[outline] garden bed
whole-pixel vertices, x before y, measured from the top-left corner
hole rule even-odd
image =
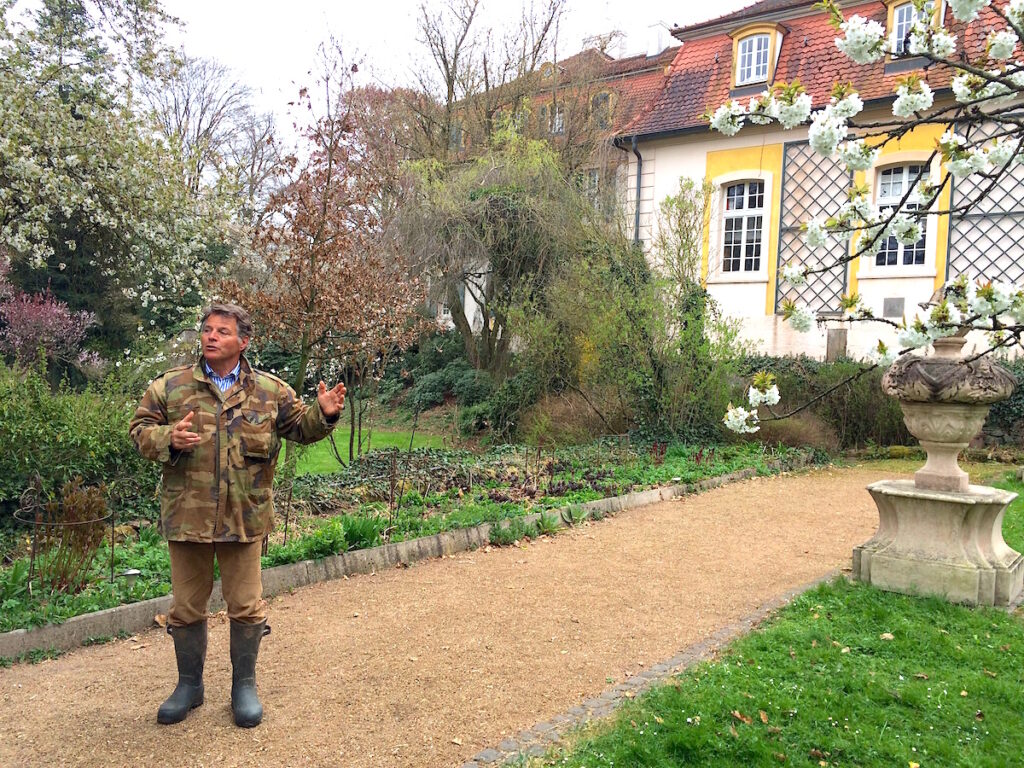
[[[380,546],[382,528],[366,521],[386,520],[361,508],[339,516],[325,516],[306,523],[308,532],[284,545],[272,545],[264,561],[264,582],[267,595],[320,580],[381,568],[425,556],[433,556],[490,542],[503,543],[536,533],[538,526],[559,527],[630,506],[646,504],[678,494],[702,490],[732,479],[772,473],[809,462],[807,455],[789,450],[775,457],[741,445],[710,459],[678,448],[650,467],[621,467],[625,477],[658,477],[674,471],[668,482],[645,492],[627,480],[627,494],[600,498],[594,489],[570,491],[565,501],[551,496],[496,502],[489,500],[493,491],[510,494],[522,485],[495,477],[481,484],[463,508],[456,501],[468,497],[449,488],[409,506],[414,512],[393,515],[388,544]],[[0,646],[0,656],[14,656],[31,647],[72,647],[89,638],[136,631],[147,625],[155,613],[166,612],[169,590],[166,548],[151,526],[140,531],[140,541],[115,546],[115,572],[130,566],[143,571],[133,586],[120,579],[112,585],[106,578],[110,551],[102,546],[94,563],[95,581],[83,594],[34,603],[10,597],[2,619],[6,630],[23,630],[49,622],[46,633],[22,631]],[[93,627],[78,621],[73,629],[52,626],[79,615],[145,600],[151,604],[145,611],[133,610],[130,627],[105,617]],[[18,573],[12,567],[3,574],[0,594],[16,594]],[[376,532],[357,541],[351,530]],[[436,511],[424,516],[425,504],[437,504]],[[566,470],[571,476],[576,470],[567,458]],[[600,483],[619,475],[614,471]]]

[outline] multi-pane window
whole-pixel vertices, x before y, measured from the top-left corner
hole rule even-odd
[[[881,209],[898,207],[909,190],[917,186],[928,174],[927,167],[922,165],[906,165],[886,168],[878,172],[877,206]],[[921,265],[925,264],[926,217],[919,219],[921,226],[921,234],[919,240],[911,245],[900,244],[892,235],[883,240],[876,255],[876,266]],[[917,204],[909,202],[904,205],[904,210],[917,210]]]
[[[923,15],[917,11],[912,2],[907,2],[896,7],[893,11],[893,36],[892,44],[894,54],[901,54],[905,53],[908,45],[910,32],[916,20]]]
[[[592,119],[595,126],[599,129],[604,130],[610,128],[610,95],[606,92],[596,94],[592,99],[591,106]]]
[[[588,169],[585,174],[584,181],[585,186],[584,193],[587,198],[591,203],[596,205],[599,197],[600,191],[601,174],[599,169]]]
[[[764,181],[745,181],[727,185],[725,192],[725,200],[722,268],[724,272],[755,272],[761,270],[761,256],[763,237],[763,225],[765,218]]]
[[[745,38],[739,41],[737,51],[737,70],[736,85],[741,86],[749,83],[764,82],[768,79],[769,57],[769,34],[757,34]]]
[[[565,115],[564,108],[560,105],[554,107],[551,115],[550,132],[555,135],[563,135],[565,128]]]

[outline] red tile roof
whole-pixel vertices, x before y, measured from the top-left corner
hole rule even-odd
[[[703,28],[715,26],[724,22],[745,22],[761,16],[799,8],[803,6],[808,7],[813,5],[805,0],[762,0],[743,9],[682,28],[673,29],[673,34],[684,32],[688,35]]]
[[[676,55],[662,91],[640,110],[636,118],[619,131],[620,135],[654,136],[709,128],[703,113],[724,103],[729,97],[732,69],[733,41],[719,24],[723,21],[733,21],[728,30],[736,29],[751,18],[772,11],[790,10],[804,4],[809,13],[793,18],[788,13],[774,81],[789,82],[797,78],[811,95],[816,108],[828,103],[833,83],[852,81],[865,102],[891,98],[898,81],[907,75],[907,71],[886,74],[884,60],[866,65],[855,64],[835,47],[837,31],[832,27],[828,16],[810,3],[796,3],[791,0],[764,0],[736,13],[675,32],[686,40]],[[980,20],[968,26],[952,23],[952,14],[947,11],[946,24],[973,58],[984,46],[984,29],[990,29],[996,17],[992,9],[987,9]],[[846,17],[856,14],[886,24],[886,6],[879,0],[842,8]],[[948,87],[950,77],[948,69],[934,67],[924,73],[924,79],[935,89]],[[704,26],[712,26],[707,35],[690,35]]]
[[[635,120],[642,108],[651,102],[664,86],[669,70],[681,46],[671,46],[652,56],[643,54],[617,59],[612,58],[594,49],[587,49],[558,63],[559,70],[570,79],[576,70],[583,72],[591,82],[591,86],[612,91],[616,94],[616,104],[614,112],[612,130],[616,132],[629,123]],[[549,93],[542,88],[533,97],[534,104],[539,105],[550,99]]]

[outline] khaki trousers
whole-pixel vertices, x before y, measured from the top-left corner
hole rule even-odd
[[[265,604],[262,598],[261,561],[261,542],[240,543],[228,542],[206,543],[176,542],[168,542],[171,565],[172,603],[167,621],[172,626],[184,626],[206,619],[214,578],[214,556],[219,564],[223,594],[229,618],[242,623],[258,623],[266,619]]]

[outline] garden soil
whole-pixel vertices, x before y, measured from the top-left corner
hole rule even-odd
[[[0,669],[0,766],[346,766],[458,766],[481,750],[570,708],[754,612],[790,590],[850,564],[851,550],[875,532],[878,514],[864,486],[882,477],[877,469],[828,469],[741,482],[694,496],[635,509],[519,547],[488,548],[378,573],[310,586],[270,600],[271,635],[265,638],[256,675],[266,714],[262,726],[247,731],[233,726],[229,704],[228,622],[222,617],[211,619],[205,704],[175,726],[157,726],[155,712],[176,682],[171,638],[157,628],[127,640],[79,649],[54,660]]]

